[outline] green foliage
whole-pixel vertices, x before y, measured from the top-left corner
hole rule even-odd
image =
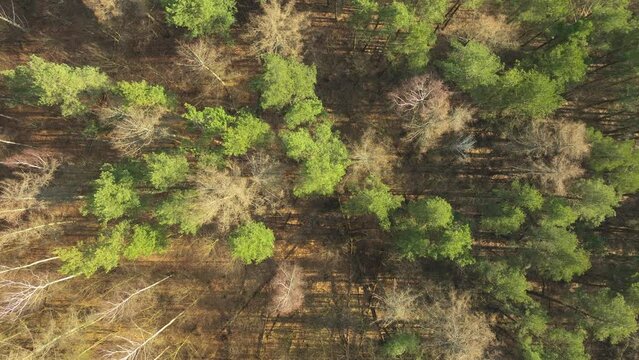
[[[273,255],[275,238],[273,231],[268,228],[261,222],[249,222],[239,227],[236,231],[232,233],[229,239],[233,257],[239,259],[247,264],[253,263],[259,263]]]
[[[144,80],[137,82],[120,81],[116,84],[115,91],[123,100],[125,107],[138,107],[149,108],[156,107],[173,108],[175,105],[175,99],[169,95],[167,93],[163,87],[159,85],[150,85]]]
[[[230,115],[221,107],[206,107],[201,110],[197,110],[193,105],[185,104],[186,112],[183,116],[192,125],[203,129],[206,135],[210,136],[219,137],[223,140],[223,154],[229,156],[234,156],[246,154],[251,148],[266,140],[270,132],[270,128],[268,124],[249,112],[245,111],[241,111],[235,116]]]
[[[121,254],[124,248],[127,235],[131,225],[125,221],[114,226],[110,231],[101,233],[95,243],[87,244],[81,242],[72,247],[56,249],[55,253],[63,263],[59,271],[65,274],[81,274],[88,278],[102,268],[106,273],[118,266]]]
[[[344,205],[344,211],[348,214],[353,215],[374,214],[378,219],[381,227],[386,230],[390,229],[390,221],[389,216],[392,212],[400,207],[404,197],[400,195],[394,195],[390,192],[390,188],[378,178],[373,177],[368,179],[364,187],[357,189],[352,196]]]
[[[605,184],[603,180],[599,179],[578,180],[571,189],[572,194],[578,198],[575,202],[574,208],[580,219],[593,227],[599,226],[606,218],[615,215],[615,208],[621,200],[613,187]]]
[[[143,156],[147,165],[149,181],[155,189],[164,191],[177,184],[186,180],[189,170],[189,165],[187,159],[182,155],[170,155],[166,153],[154,153]]]
[[[314,89],[316,82],[316,77],[317,71],[315,65],[307,66],[293,59],[289,59],[273,54],[267,54],[264,58],[264,71],[257,83],[257,87],[261,94],[261,100],[260,104],[263,109],[275,109],[279,110],[288,105],[294,104],[305,99],[312,99],[316,98]]]
[[[605,178],[621,194],[633,193],[639,190],[639,150],[635,149],[635,140],[617,141],[610,137],[604,135],[600,132],[593,129],[588,129],[588,136],[592,145],[590,157],[588,161],[589,166],[596,174]]]
[[[589,360],[590,358],[583,344],[586,336],[585,331],[578,331],[572,332],[557,328],[552,328],[546,335],[543,340],[543,349],[541,352],[543,360]]]
[[[512,267],[502,260],[497,262],[482,262],[479,266],[479,270],[482,280],[482,289],[493,296],[497,300],[501,302],[523,304],[532,302],[526,291],[531,288],[523,270]]]
[[[571,2],[568,0],[518,0],[514,3],[518,6],[517,11],[517,15],[520,21],[536,24],[548,24],[561,19],[569,15],[571,7]]]
[[[313,132],[306,129],[300,129],[293,131],[284,131],[281,136],[288,156],[295,160],[302,162],[301,178],[294,190],[295,196],[305,196],[313,194],[322,195],[329,195],[333,193],[336,186],[345,174],[349,162],[347,148],[340,140],[337,133],[332,131],[330,122],[324,121],[317,124]]]
[[[501,205],[497,208],[493,207],[489,212],[489,215],[481,218],[480,223],[480,227],[485,231],[489,231],[501,236],[502,235],[507,235],[515,232],[520,229],[525,221],[526,217],[525,213],[521,209],[507,205]]]
[[[499,78],[498,74],[504,67],[499,57],[492,52],[489,48],[478,42],[470,40],[465,46],[456,40],[451,43],[452,49],[446,60],[438,64],[442,70],[443,76],[464,91],[472,91],[481,87],[492,86],[496,84]]]
[[[551,226],[544,226],[535,228],[530,231],[530,238],[528,243],[529,249],[524,254],[524,258],[531,263],[533,268],[544,278],[555,281],[570,281],[574,276],[584,274],[590,267],[590,260],[587,252],[581,248],[576,235],[568,230],[563,228]]]
[[[222,136],[223,140],[224,155],[236,156],[246,154],[251,148],[264,141],[270,133],[270,126],[265,122],[250,113],[242,110],[238,115],[233,126],[226,129]]]
[[[83,97],[93,95],[105,90],[109,87],[109,78],[94,67],[71,67],[65,64],[59,64],[48,62],[37,56],[32,55],[29,62],[25,65],[20,65],[12,70],[3,71],[1,74],[8,89],[15,103],[51,106],[59,105],[63,116],[74,116],[83,114],[88,110],[82,99]]]
[[[574,223],[579,216],[565,200],[558,198],[552,197],[545,202],[541,211],[539,223],[543,226],[548,226],[567,227]]]
[[[433,29],[433,25],[422,21],[414,21],[410,26],[407,33],[398,40],[390,43],[386,49],[386,58],[397,68],[405,66],[408,71],[414,73],[423,71],[426,67],[429,61],[429,51],[436,41],[436,35]]]
[[[323,112],[323,103],[318,99],[312,98],[299,101],[293,104],[285,114],[284,118],[287,128],[294,129],[300,125],[310,123],[319,115]]]
[[[587,30],[576,33],[569,37],[566,42],[561,43],[555,46],[549,51],[541,55],[537,62],[537,70],[547,75],[558,83],[562,87],[580,82],[584,79],[588,66],[586,62],[588,54],[588,48],[587,37],[591,31]]]
[[[475,262],[470,253],[472,244],[472,238],[469,225],[455,221],[450,204],[440,197],[435,197],[407,203],[403,214],[396,217],[395,224],[393,231],[397,240],[397,245],[401,256],[410,260],[414,260],[419,257],[429,257],[437,260],[446,259],[454,261],[463,266]]]
[[[418,335],[411,333],[399,333],[391,336],[382,346],[382,351],[384,355],[390,358],[398,358],[402,356],[413,355],[418,355],[420,352],[420,339]]]
[[[218,106],[214,107],[206,107],[201,110],[197,110],[197,108],[187,103],[184,106],[187,112],[182,116],[193,126],[203,129],[206,134],[210,136],[215,136],[223,134],[231,124],[235,123],[235,117],[227,113],[223,108]]]
[[[448,8],[447,0],[435,0],[415,2],[408,4],[397,1],[381,4],[375,1],[363,0],[357,0],[353,2],[354,12],[350,20],[350,24],[358,34],[357,38],[365,41],[366,48],[375,37],[386,42],[384,50],[387,60],[397,69],[406,70],[413,73],[423,71],[428,63],[429,59],[429,51],[436,41],[435,24],[441,22]],[[384,23],[383,27],[377,25]]]
[[[482,88],[480,92],[475,92],[474,97],[487,111],[496,111],[502,116],[510,116],[526,118],[542,118],[551,114],[562,104],[563,100],[559,95],[559,86],[546,75],[533,70],[522,70],[518,68],[512,68],[500,77],[495,85]]]
[[[583,319],[582,323],[593,335],[595,339],[601,341],[608,340],[613,344],[617,344],[626,339],[638,330],[638,327],[633,307],[627,303],[621,294],[616,294],[608,289],[603,289],[593,293],[588,293],[583,291],[578,294],[578,304],[587,315]]]
[[[164,233],[149,225],[133,225],[133,232],[129,243],[124,250],[123,255],[127,259],[131,260],[161,252],[167,247],[167,240]]]
[[[179,229],[180,233],[185,234],[195,235],[202,225],[202,224],[194,215],[189,205],[192,202],[196,195],[195,191],[177,191],[172,193],[155,211],[155,216],[158,220],[160,224],[170,226],[175,225],[179,225]]]
[[[167,22],[175,26],[186,28],[192,38],[213,34],[226,34],[235,21],[234,17],[236,13],[236,4],[234,0],[161,0],[165,10],[167,18]]]
[[[526,217],[524,210],[530,213],[536,212],[543,206],[544,200],[540,192],[532,186],[526,184],[522,184],[518,181],[513,181],[509,188],[502,189],[498,188],[493,190],[495,200],[488,204],[486,211],[487,213],[481,220],[481,228],[486,231],[491,231],[498,235],[505,235],[510,234],[518,230],[525,221]]]
[[[100,176],[94,183],[94,192],[90,195],[88,205],[88,210],[102,221],[106,223],[111,220],[119,218],[134,210],[140,206],[140,202],[139,197],[134,188],[134,180],[129,171],[125,169],[116,169],[110,164],[105,164],[102,168]]]
[[[132,227],[128,221],[123,221],[105,231],[101,232],[95,242],[89,243],[80,242],[72,247],[55,249],[55,253],[63,263],[59,271],[65,274],[76,274],[90,277],[101,269],[108,272],[118,266],[122,256],[132,260],[161,251],[166,247],[167,242],[163,233],[148,225],[136,225]]]

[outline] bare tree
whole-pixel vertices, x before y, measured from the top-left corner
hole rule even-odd
[[[1,163],[12,169],[19,169],[25,171],[35,171],[44,173],[53,174],[60,164],[60,158],[52,151],[29,148],[21,152],[4,159]]]
[[[428,304],[423,307],[424,318],[419,324],[427,331],[425,345],[434,358],[450,360],[474,360],[484,359],[486,350],[490,344],[494,341],[495,337],[490,328],[489,323],[485,316],[472,312],[470,297],[466,294],[460,294],[452,291],[446,296],[435,300],[432,304]]]
[[[130,360],[142,358],[146,358],[149,344],[157,337],[181,317],[184,313],[184,311],[176,316],[154,333],[150,333],[144,340],[134,340],[124,337],[120,337],[124,344],[118,346],[112,350],[108,350],[104,352],[104,358],[107,359]]]
[[[469,108],[464,106],[452,108],[450,99],[451,94],[442,81],[428,74],[411,78],[402,84],[394,91],[388,94],[397,113],[405,120],[404,127],[406,134],[403,139],[405,142],[414,143],[422,154],[428,151],[444,133],[462,130],[472,118],[473,111]]]
[[[13,0],[10,1],[10,6],[4,6],[0,5],[0,20],[24,32],[28,32],[28,27],[26,19],[22,16],[21,16],[16,12],[15,5]]]
[[[107,301],[107,308],[99,313],[97,319],[104,320],[108,322],[112,322],[121,317],[129,306],[131,305],[133,299],[137,298],[141,295],[152,289],[163,282],[169,279],[172,276],[167,276],[149,285],[144,287],[140,289],[130,292],[125,293],[120,300],[116,301]]]
[[[371,175],[374,175],[381,178],[387,178],[389,174],[392,174],[392,170],[398,159],[391,145],[386,139],[381,137],[372,129],[368,129],[363,134],[359,142],[350,147],[351,164],[349,168],[348,179],[355,182],[359,182]]]
[[[0,265],[0,275],[3,274],[11,272],[29,268],[45,263],[55,260],[59,259],[59,257],[55,256],[57,257],[52,257],[39,260],[36,261],[25,265],[21,265],[12,267],[2,265],[1,267]]]
[[[310,25],[306,15],[295,11],[295,0],[290,0],[283,6],[279,0],[269,0],[261,3],[263,13],[255,16],[251,17],[247,34],[253,41],[252,46],[254,53],[258,55],[273,53],[288,57],[300,58],[303,47],[303,31]]]
[[[565,195],[568,182],[583,175],[584,171],[581,167],[582,160],[588,155],[590,148],[587,137],[585,124],[566,121],[551,121],[545,120],[531,123],[525,130],[513,135],[510,146],[518,154],[526,154],[527,161],[516,168],[528,176],[537,179],[543,187],[554,193],[561,195]]]
[[[272,158],[270,155],[261,152],[249,156],[246,167],[250,178],[251,186],[254,187],[258,195],[254,201],[254,207],[258,213],[264,213],[265,211],[277,209],[282,206],[286,198],[287,180],[286,182],[284,167],[278,160]]]
[[[104,109],[100,114],[100,118],[102,122],[113,127],[109,135],[109,139],[114,148],[124,155],[129,156],[134,156],[153,143],[158,138],[165,134],[163,130],[159,126],[162,116],[166,113],[166,109],[160,107],[156,107],[151,109],[133,108],[125,110],[119,109]]]
[[[51,338],[34,348],[28,356],[24,359],[28,359],[45,352],[53,346],[58,341],[68,336],[103,320],[111,323],[121,316],[127,307],[129,307],[133,299],[137,298],[142,294],[152,289],[161,283],[170,278],[170,276],[168,276],[148,286],[126,294],[122,299],[116,302],[107,302],[108,307],[94,316],[88,317],[92,320],[82,322]]]
[[[478,13],[467,17],[459,17],[445,29],[445,33],[461,38],[463,40],[473,40],[482,43],[491,48],[497,50],[513,48],[517,46],[517,37],[519,33],[517,22],[508,22],[505,15],[491,15]]]
[[[190,205],[194,216],[199,224],[205,224],[215,220],[218,228],[223,231],[227,230],[233,225],[248,220],[250,216],[250,210],[254,206],[257,195],[257,188],[251,185],[249,178],[241,176],[239,169],[234,165],[228,170],[221,170],[211,167],[202,169],[191,179],[195,183],[196,197]]]
[[[34,216],[34,217],[19,227],[15,228],[9,228],[0,232],[0,247],[5,246],[10,243],[18,241],[23,244],[27,244],[33,240],[52,235],[60,231],[62,225],[72,222],[70,221],[62,221],[50,220],[49,218],[42,216]]]
[[[375,297],[379,302],[379,321],[382,327],[386,327],[398,323],[412,322],[421,319],[421,314],[419,300],[422,295],[409,288],[405,289],[398,289],[395,281],[392,288],[386,290],[383,295],[376,295]]]
[[[78,275],[72,275],[54,280],[50,280],[34,275],[34,279],[26,280],[18,280],[4,279],[0,280],[0,318],[12,315],[19,316],[24,312],[37,305],[42,299],[45,294],[47,289],[53,285],[75,278]]]
[[[178,46],[178,53],[181,59],[180,65],[199,75],[207,78],[211,76],[221,83],[224,87],[227,85],[223,79],[226,75],[229,64],[229,58],[224,56],[216,47],[206,40],[197,40],[196,42],[190,43],[183,43]]]
[[[296,264],[283,263],[278,268],[277,273],[272,280],[270,286],[273,292],[270,307],[271,312],[285,316],[291,314],[303,305],[305,296],[304,291],[305,282],[303,278],[303,274],[300,268]]]

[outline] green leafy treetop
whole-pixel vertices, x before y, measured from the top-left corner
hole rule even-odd
[[[574,223],[578,218],[578,214],[573,209],[568,202],[560,198],[552,197],[545,201],[543,207],[540,212],[540,218],[539,223],[543,226],[554,226],[566,228]]]
[[[294,104],[305,99],[316,99],[314,87],[315,89],[317,71],[315,66],[307,66],[293,59],[286,58],[273,54],[267,54],[264,58],[264,71],[257,83],[257,87],[261,94],[261,107],[264,109],[281,109],[288,105]]]
[[[390,188],[377,177],[370,177],[367,181],[364,187],[357,189],[349,200],[344,204],[344,211],[348,214],[353,215],[374,214],[378,219],[381,227],[386,230],[390,229],[390,221],[389,217],[392,212],[400,207],[403,201],[403,196],[399,195],[394,195],[390,192]]]
[[[436,40],[433,24],[416,20],[411,23],[406,34],[401,37],[401,41],[395,41],[388,45],[386,52],[386,58],[397,68],[404,66],[410,72],[417,73],[425,69],[429,61],[429,50],[434,44]]]
[[[162,203],[155,211],[155,216],[158,220],[160,224],[169,226],[178,225],[181,233],[186,234],[195,235],[199,229],[203,225],[198,217],[194,216],[192,209],[189,205],[194,201],[197,196],[196,190],[186,190],[184,191],[176,191],[170,194],[169,198]]]
[[[594,338],[600,341],[608,340],[613,344],[617,344],[628,338],[639,329],[633,307],[625,301],[624,297],[620,294],[616,294],[608,289],[602,289],[594,293],[587,293],[583,291],[578,293],[578,302],[581,309],[587,314],[583,318],[583,325],[593,334]]]
[[[246,154],[250,149],[266,140],[271,132],[270,127],[267,123],[247,111],[241,111],[235,116],[229,115],[222,107],[206,107],[201,110],[197,110],[193,105],[185,104],[186,112],[183,116],[192,124],[204,130],[207,135],[221,137],[223,141],[223,154],[231,156],[236,156]]]
[[[542,343],[543,345],[539,352],[540,360],[564,360],[568,359],[575,360],[589,360],[590,358],[585,349],[584,342],[586,335],[585,331],[579,330],[573,332],[558,328],[552,328],[543,337]]]
[[[574,276],[584,274],[591,266],[588,253],[580,247],[579,242],[576,235],[567,229],[551,226],[543,226],[531,229],[528,244],[529,249],[524,254],[524,258],[531,263],[533,268],[544,278],[556,281],[570,281]]]
[[[555,46],[550,50],[539,57],[536,69],[542,73],[547,75],[558,83],[562,87],[571,84],[579,83],[584,79],[587,70],[587,66],[588,47],[587,38],[591,30],[590,26],[584,29],[571,35],[566,41]]]
[[[478,42],[470,40],[465,46],[456,40],[451,43],[452,49],[446,60],[440,63],[443,75],[447,80],[451,81],[461,89],[465,91],[472,91],[478,88],[496,84],[499,78],[498,74],[504,67],[499,57],[492,52],[489,48]]]
[[[232,233],[229,239],[233,257],[239,259],[247,264],[253,263],[259,263],[273,255],[275,238],[273,231],[268,228],[261,222],[249,222],[239,227],[236,231]]]
[[[635,149],[635,140],[617,141],[610,137],[604,135],[600,132],[593,129],[588,129],[588,136],[592,145],[590,157],[587,164],[600,176],[604,177],[609,183],[615,187],[620,194],[636,193],[639,189],[639,150]]]
[[[463,266],[475,262],[470,253],[472,244],[472,238],[469,225],[455,221],[450,204],[440,197],[434,197],[411,202],[406,204],[404,213],[397,216],[393,230],[397,238],[397,243],[401,256],[410,260],[414,260],[419,257],[429,257],[437,260],[442,259],[452,260]]]
[[[66,117],[80,115],[86,112],[88,108],[82,101],[82,96],[92,96],[109,88],[109,78],[94,67],[72,67],[65,64],[59,64],[48,62],[33,54],[27,64],[18,66],[14,69],[5,71],[1,73],[9,90],[13,97],[13,102],[25,104],[50,106],[59,105],[62,115]]]
[[[504,75],[502,75],[495,85],[484,88],[478,93],[476,93],[475,97],[483,107],[490,111],[497,110],[503,116],[511,116],[525,118],[542,118],[548,116],[561,106],[563,100],[559,94],[560,87],[557,83],[544,74],[533,70],[522,70],[518,68],[508,70]]]
[[[481,228],[487,231],[491,231],[498,235],[505,235],[510,234],[518,230],[525,221],[526,215],[524,211],[525,210],[532,214],[542,208],[544,200],[540,192],[532,186],[515,181],[508,188],[504,189],[498,188],[492,191],[496,199],[488,204],[487,215],[481,218]]]
[[[133,231],[130,242],[124,250],[123,255],[127,259],[132,260],[157,253],[163,252],[168,244],[166,236],[162,231],[158,230],[151,226],[146,224],[144,225],[133,225]]]
[[[197,108],[187,103],[188,104],[184,104],[186,111],[182,116],[192,125],[202,129],[210,136],[215,136],[223,134],[229,126],[235,122],[235,117],[227,113],[224,108],[218,106],[214,107],[206,107],[201,110],[197,110]]]
[[[167,18],[167,22],[175,26],[186,28],[190,36],[194,38],[206,35],[217,34],[226,34],[235,20],[236,8],[236,4],[234,0],[161,0],[165,10]]]
[[[140,200],[134,188],[134,179],[127,170],[114,168],[111,164],[105,164],[98,179],[94,181],[94,191],[89,198],[89,202],[86,209],[105,223],[111,220],[119,218],[134,210],[140,206]]]
[[[287,128],[292,129],[304,124],[310,123],[319,115],[323,112],[323,104],[319,99],[311,98],[295,102],[286,113],[284,118]]]
[[[152,154],[149,154],[144,157],[148,170],[148,175],[150,183],[155,189],[164,191],[177,184],[186,180],[189,170],[189,165],[187,159],[182,155],[171,155],[164,153],[156,153]]]
[[[118,265],[122,256],[132,260],[164,250],[167,244],[164,234],[148,225],[134,225],[132,229],[129,222],[122,221],[107,231],[102,232],[94,243],[86,244],[81,242],[72,247],[55,249],[55,253],[63,263],[60,271],[65,274],[79,274],[89,277],[101,269],[107,273]]]
[[[294,190],[295,196],[305,196],[314,194],[321,195],[329,195],[333,193],[337,185],[345,174],[349,161],[347,148],[341,141],[337,133],[332,131],[330,122],[322,121],[316,125],[312,132],[305,128],[292,131],[284,131],[281,136],[288,156],[295,160],[302,162],[301,178]]]
[[[223,139],[224,155],[236,156],[246,154],[252,147],[265,141],[270,132],[270,126],[265,122],[248,112],[242,111],[238,114],[234,126],[227,129],[222,136]]]
[[[394,334],[382,345],[382,352],[389,358],[393,359],[398,358],[402,358],[406,356],[418,356],[421,351],[421,341],[418,335],[411,333],[397,333],[399,334]]]
[[[509,265],[505,261],[491,262],[486,261],[479,264],[478,268],[482,279],[482,289],[493,296],[497,300],[501,302],[523,304],[532,302],[526,291],[530,289],[530,285],[526,279],[525,272]]]
[[[616,212],[614,208],[619,204],[620,198],[613,187],[604,183],[602,179],[589,179],[585,180],[580,180],[575,183],[571,190],[572,194],[578,199],[574,201],[574,208],[580,219],[593,227],[599,226],[607,217],[614,216]]]
[[[176,102],[174,98],[168,94],[162,86],[158,85],[150,85],[144,80],[137,82],[121,81],[116,84],[115,92],[123,99],[125,107],[137,107],[146,108],[161,107],[169,109],[174,107]]]

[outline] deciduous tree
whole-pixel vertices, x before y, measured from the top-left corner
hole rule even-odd
[[[474,262],[471,254],[472,238],[469,225],[454,220],[452,208],[450,204],[440,197],[434,197],[406,203],[404,212],[399,214],[396,218],[393,230],[397,239],[397,244],[401,256],[410,260],[414,260],[419,257],[430,257],[434,259],[446,259],[454,261],[463,266]]]
[[[32,55],[28,64],[18,66],[12,70],[7,70],[1,73],[11,93],[12,101],[16,103],[50,106],[59,105],[63,116],[74,116],[83,114],[89,109],[83,100],[105,90],[109,87],[109,78],[95,67],[73,67],[63,64],[48,62],[38,56]]]
[[[381,227],[386,230],[390,230],[390,216],[394,210],[398,209],[403,201],[402,195],[394,195],[390,192],[390,188],[379,179],[375,177],[369,178],[364,186],[356,189],[351,197],[344,205],[344,211],[350,215],[356,215],[371,214],[377,217]]]
[[[167,16],[167,22],[175,26],[185,28],[192,38],[214,34],[226,34],[235,21],[236,8],[236,4],[234,0],[161,0]]]
[[[305,13],[300,13],[295,10],[295,0],[287,1],[284,5],[278,0],[269,0],[261,3],[262,13],[251,17],[249,24],[247,35],[253,40],[252,45],[254,53],[259,55],[266,54],[277,54],[284,57],[295,58],[300,58],[303,48],[303,33],[310,23]]]
[[[302,270],[299,266],[294,264],[285,263],[278,266],[277,272],[271,281],[270,286],[273,292],[270,303],[270,310],[274,313],[285,316],[289,315],[300,308],[303,305],[305,296],[305,283]]]
[[[148,169],[148,177],[151,184],[154,188],[163,191],[177,184],[186,180],[189,172],[189,165],[187,159],[182,155],[170,155],[166,153],[154,153],[145,156],[144,158]]]
[[[264,71],[257,83],[257,87],[261,94],[260,104],[263,109],[268,109],[272,108],[278,110],[305,99],[316,99],[315,92],[316,77],[317,71],[315,66],[307,66],[293,59],[289,59],[275,54],[268,54],[264,56]]]
[[[247,264],[255,263],[259,263],[272,256],[274,251],[274,247],[275,237],[272,231],[260,222],[249,222],[242,225],[232,233],[229,239],[233,257],[239,259]]]
[[[90,196],[87,206],[87,210],[105,223],[124,216],[140,206],[140,199],[134,187],[134,179],[131,175],[128,170],[116,168],[110,164],[105,164],[102,168],[100,177],[94,181],[94,191]]]
[[[333,193],[337,185],[345,174],[349,162],[347,148],[340,140],[338,134],[331,129],[332,125],[329,121],[322,121],[315,126],[312,132],[304,128],[293,131],[282,132],[281,137],[289,157],[302,163],[301,177],[294,190],[295,196],[306,196],[314,194],[321,195],[328,195]]]
[[[446,60],[441,62],[439,65],[442,70],[444,78],[452,82],[461,89],[465,91],[473,91],[481,87],[492,86],[497,83],[499,76],[498,74],[504,67],[499,57],[492,52],[488,47],[478,42],[472,40],[464,44],[454,40],[451,44],[452,49]]]

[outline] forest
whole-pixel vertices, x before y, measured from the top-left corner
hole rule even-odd
[[[0,359],[138,359],[231,359],[608,360],[639,359],[639,0],[0,0]]]

